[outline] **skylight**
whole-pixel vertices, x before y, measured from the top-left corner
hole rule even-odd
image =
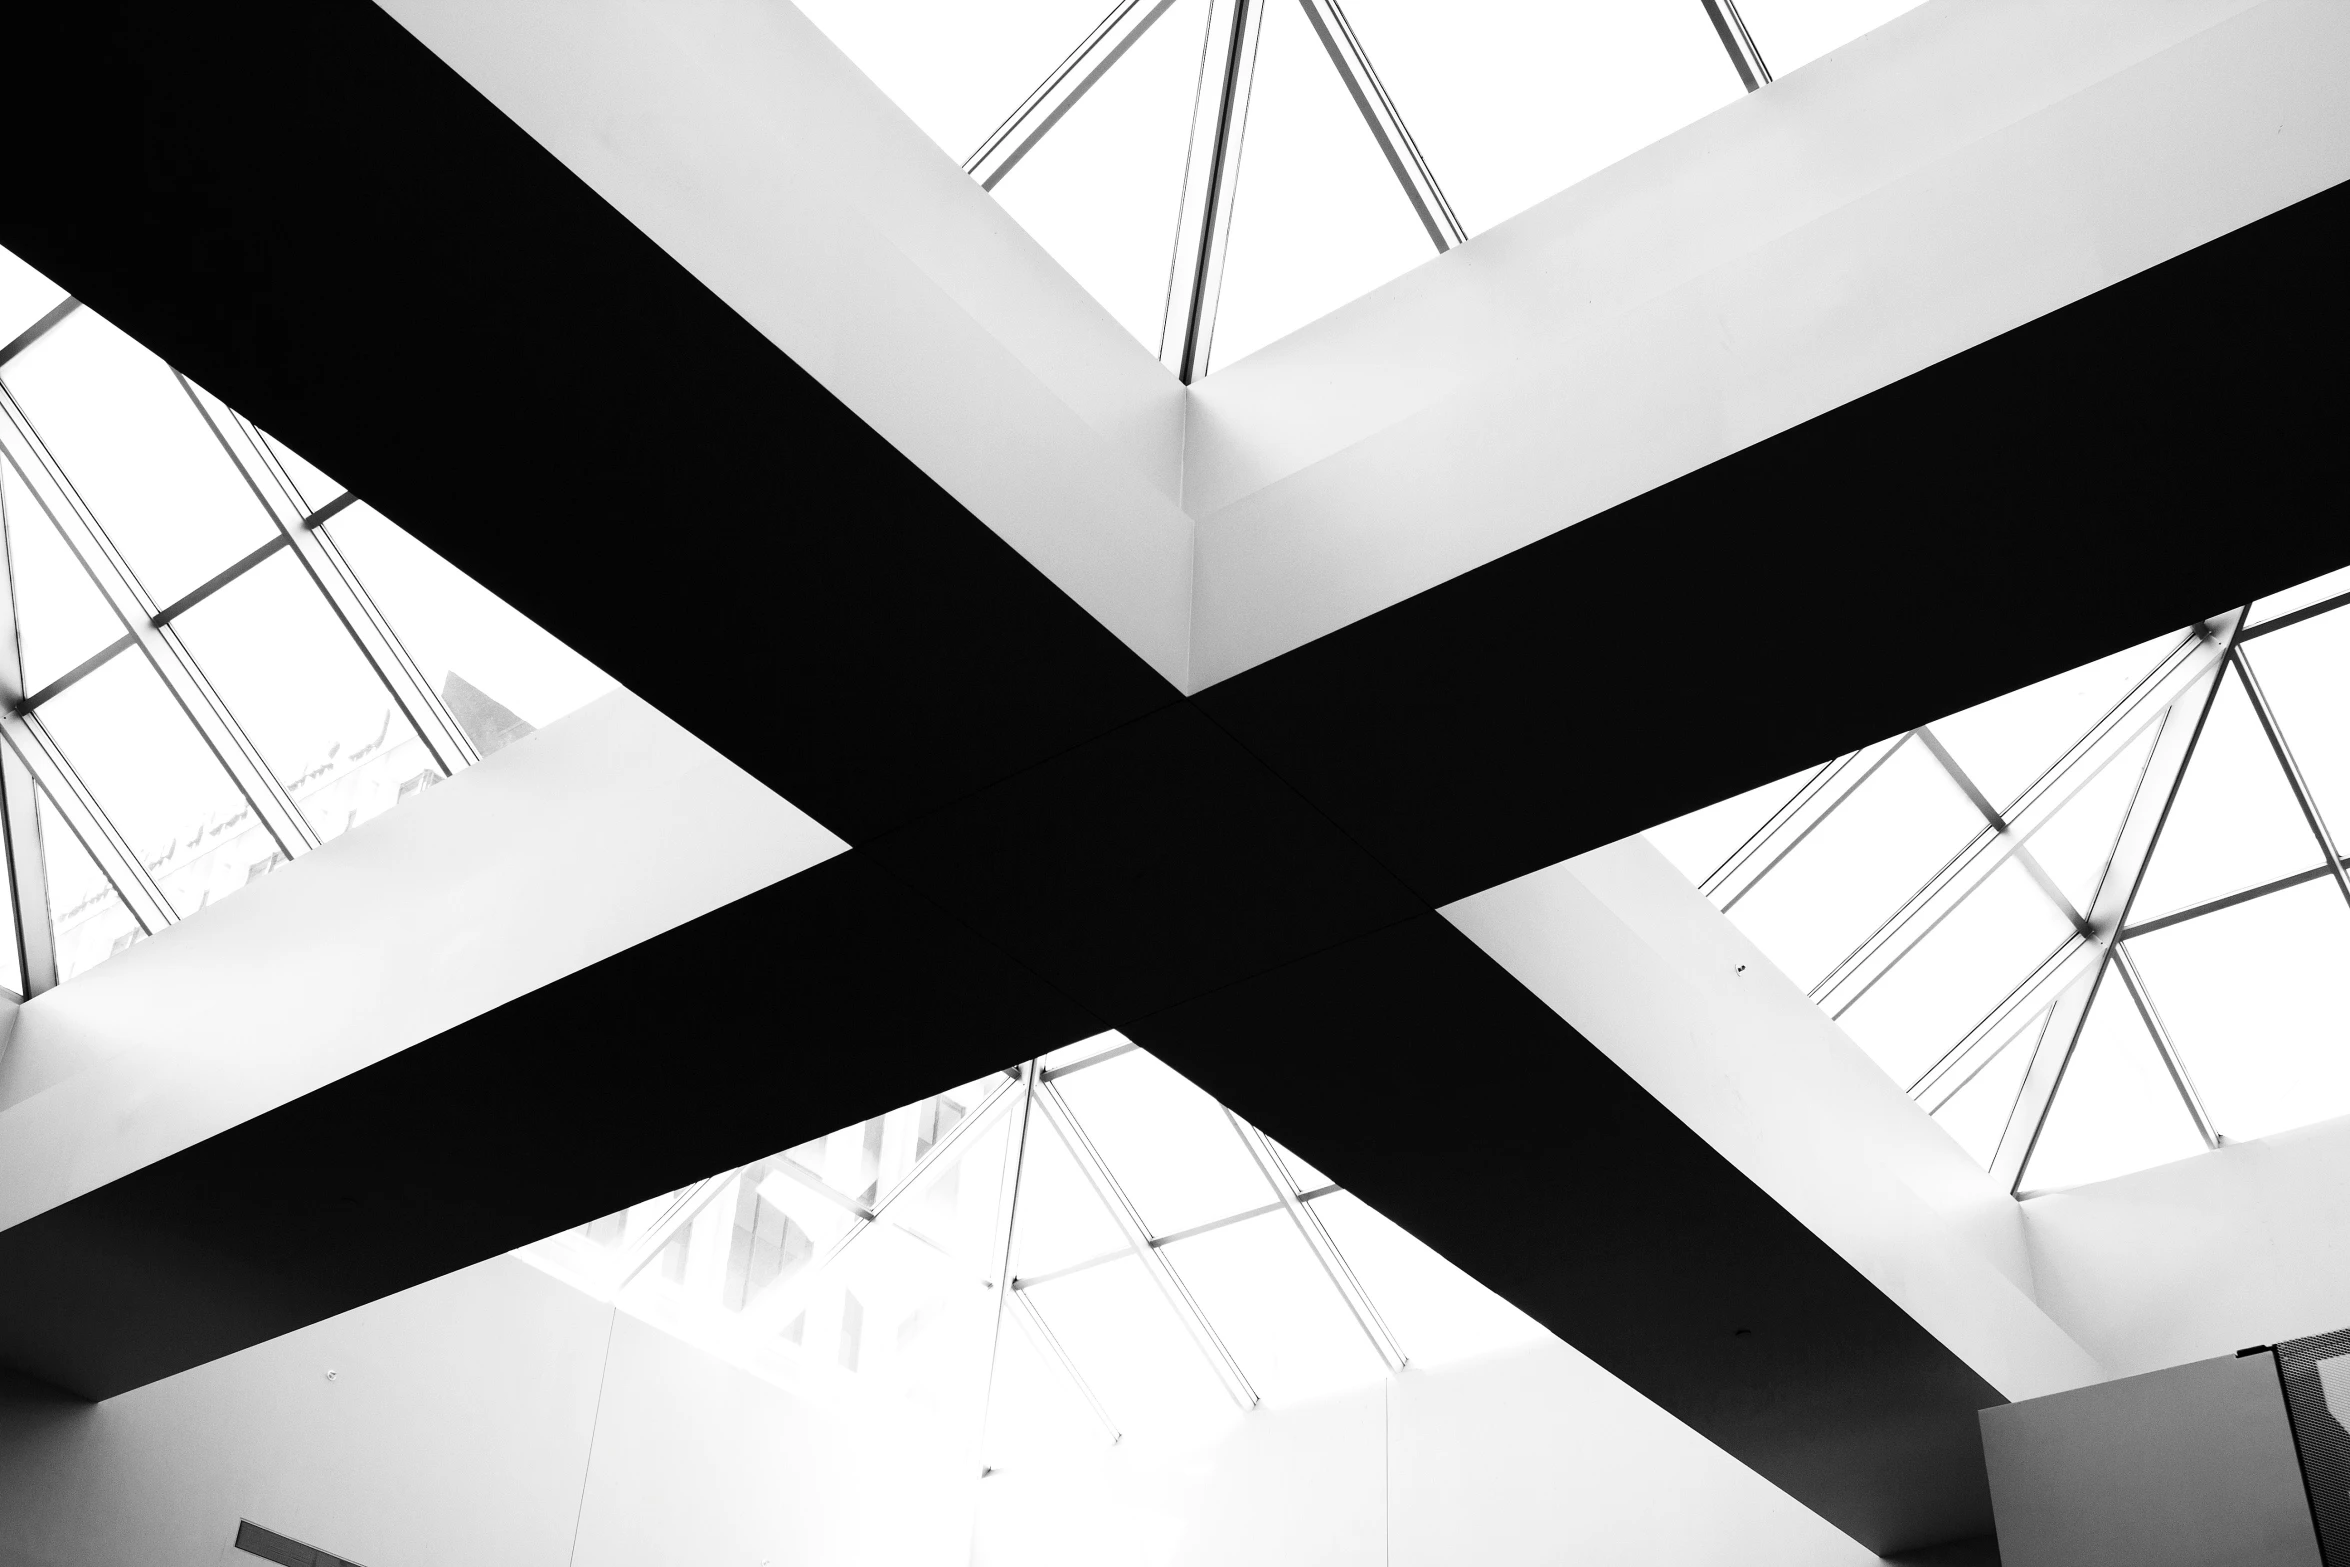
[[[0,964],[0,985],[25,995],[72,977],[612,688],[605,677],[346,490],[13,257],[0,252],[0,654],[0,794],[12,935]]]
[[[1145,1051],[1107,1034],[705,1180],[524,1249],[518,1256],[679,1337],[789,1388],[886,1394],[982,1434],[992,1467],[1079,1446],[1131,1441],[1178,1447],[1214,1438],[1259,1405],[1293,1404],[1434,1360],[1453,1360],[1545,1337],[1542,1330]]]
[[[802,0],[802,8],[918,124],[980,180],[1115,317],[1187,382],[1236,360],[1604,167],[1914,6],[1913,0],[1466,0],[1440,7],[1392,0],[1119,0],[1104,16],[1095,0],[969,5],[940,0]]]
[[[2350,882],[2331,823],[2350,820],[2350,572],[2343,572],[1920,728],[1653,830],[1648,837],[1983,1165],[2024,1194],[2078,1185],[2350,1112]]]

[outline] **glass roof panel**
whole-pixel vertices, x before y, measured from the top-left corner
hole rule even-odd
[[[2244,654],[2257,674],[2276,721],[2334,839],[2337,853],[2349,853],[2340,836],[2350,825],[2350,721],[2344,717],[2345,702],[2350,699],[2350,612],[2336,610],[2253,641]]]
[[[332,838],[414,793],[421,774],[440,770],[292,551],[283,549],[171,623],[322,841]]]
[[[1176,1242],[1166,1249],[1206,1315],[1260,1393],[1269,1402],[1293,1401],[1378,1380],[1384,1369],[1376,1351],[1288,1216],[1276,1212]]]
[[[2279,593],[2254,601],[2246,625],[2258,626],[2300,609],[2350,592],[2350,566],[2309,580]]]
[[[2011,858],[1996,869],[1839,1017],[1844,1029],[1902,1085],[1913,1083],[2009,995],[2019,981],[2074,937],[2073,927],[2019,862]]]
[[[2023,1174],[2023,1190],[2048,1191],[2109,1178],[2201,1153],[2205,1146],[2119,975],[2109,970],[2059,1085],[2039,1139]]]
[[[1209,7],[1206,0],[1177,0],[995,188],[996,196],[1094,298],[1155,354],[1159,350]]]
[[[1211,369],[1236,360],[1433,257],[1436,251],[1332,62],[1298,4],[1274,3],[1265,12],[1232,210],[1230,240],[1212,342]]]
[[[244,798],[143,654],[119,656],[42,706],[38,716],[182,917],[192,914],[216,897],[273,868],[279,852],[265,834],[250,839],[245,829],[255,825]]]
[[[1346,8],[1365,49],[1466,229],[1474,235],[1742,95],[1740,80],[1697,0],[1633,3],[1616,0],[1465,0],[1437,7],[1406,0],[1350,0]]]
[[[0,528],[5,528],[8,562],[15,588],[16,624],[27,697],[124,635],[124,627],[12,465],[0,457]]]
[[[2130,917],[2133,923],[2317,866],[2323,859],[2241,683],[2231,674],[2224,679],[2156,843]]]
[[[2258,1137],[2350,1111],[2350,905],[2329,877],[2137,937],[2130,942],[2151,998],[2219,1133],[2231,1137]]]
[[[36,270],[5,250],[0,248],[0,347],[6,346],[64,300],[66,292]]]
[[[1084,1377],[1121,1426],[1166,1438],[1210,1432],[1229,1426],[1237,1409],[1138,1259],[1130,1257],[1033,1287],[1034,1302]]]
[[[2005,810],[2076,742],[2131,692],[2182,640],[2177,634],[2169,634],[1934,722],[1930,728],[1993,806]]]
[[[1291,1182],[1298,1191],[1312,1193],[1335,1184],[1328,1176],[1284,1146],[1267,1137],[1267,1143],[1286,1172]]]
[[[967,157],[1088,34],[1108,8],[1108,0],[1025,0],[1018,5],[974,4],[967,0],[802,0],[798,8],[957,163]]]
[[[1101,1146],[1103,1158],[1154,1234],[1167,1235],[1275,1201],[1275,1195],[1218,1104],[1208,1094],[1153,1056],[1140,1050],[1059,1080],[1056,1085]]]
[[[71,314],[0,371],[42,440],[158,606],[170,604],[275,535],[274,524],[186,391],[162,361],[88,309]]]
[[[262,442],[292,482],[304,514],[312,514],[344,492],[343,487],[284,444],[261,432]]]
[[[2050,1017],[2045,1008],[2008,1034],[1987,1058],[1975,1064],[1932,1114],[1978,1164],[1989,1170],[2035,1052]]]
[[[2078,913],[2088,914],[2113,855],[2123,822],[2140,785],[2161,727],[2149,723],[2140,735],[2083,782],[2062,785],[2072,791],[2028,840],[2028,848]]]
[[[1013,1275],[1023,1279],[1043,1278],[1127,1249],[1123,1232],[1062,1137],[1041,1115],[1030,1124],[1022,1172],[1013,1255]]]
[[[1738,0],[1738,9],[1763,60],[1775,76],[1783,76],[1913,8],[1922,0]]]
[[[134,916],[43,793],[36,793],[36,812],[54,953],[60,982],[85,971],[143,938]]]
[[[1923,745],[1911,740],[1898,745],[1887,760],[1733,907],[1737,924],[1800,986],[1809,989],[1830,972],[1985,827],[1982,817]]]
[[[1693,883],[1701,886],[1818,772],[1811,769],[1761,786],[1649,829],[1645,837]]]

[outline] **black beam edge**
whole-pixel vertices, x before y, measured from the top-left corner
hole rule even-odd
[[[528,994],[0,1233],[0,1363],[86,1399],[105,1399],[836,1129],[838,1107],[901,1105],[1100,1029],[1102,1024],[985,946],[853,851]],[[687,1112],[648,1084],[708,1083]]]
[[[2339,456],[2350,413],[2350,296],[2340,272],[2350,248],[2350,184],[2323,192],[1206,690],[1195,700],[1422,896],[1437,906],[2350,563],[2350,475]]]
[[[1132,1025],[1129,1035],[1650,1399],[1870,1548],[1885,1552],[1967,1539],[1991,1529],[1991,1502],[1975,1416],[2004,1397],[1445,920],[1430,914]]]

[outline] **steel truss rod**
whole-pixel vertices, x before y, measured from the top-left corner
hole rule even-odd
[[[1206,373],[1227,250],[1240,156],[1266,0],[1208,0],[1210,13],[1194,112],[1160,351],[1162,361],[1187,385]]]
[[[994,1305],[986,1378],[983,1386],[977,1442],[984,1452],[1002,1355],[1002,1337],[1010,1300],[1014,1294],[1012,1268],[1016,1253],[1018,1202],[1022,1189],[1026,1155],[1041,1090],[1045,1089],[1041,1058],[1031,1058],[1018,1071],[1011,1113],[1010,1139],[1000,1181],[992,1276],[983,1282],[994,1292]],[[983,1461],[981,1476],[989,1472]]]
[[[1153,1235],[1148,1242],[1154,1248],[1164,1248],[1195,1237],[1254,1219],[1282,1212],[1283,1204],[1273,1201],[1163,1235]],[[1121,1247],[1041,1274],[1014,1278],[1014,1289],[1023,1290],[1123,1260],[1132,1255],[1131,1248]],[[1308,1205],[1341,1190],[1334,1183],[1300,1193],[1299,1200]]]
[[[1075,1159],[1097,1197],[1117,1225],[1130,1253],[1137,1257],[1230,1397],[1244,1410],[1256,1407],[1259,1397],[1162,1249],[1153,1245],[1149,1230],[1053,1083],[1040,1083],[1037,1103],[1047,1121]]]
[[[2149,1034],[2175,1088],[2185,1104],[2207,1149],[2216,1149],[2222,1142],[2184,1061],[2157,1010],[2128,946],[2115,942],[2111,963]]]
[[[27,997],[53,987],[57,981],[53,926],[50,919],[45,860],[41,852],[33,775],[13,743],[0,744],[0,854],[4,854],[13,894],[14,935],[21,979]],[[25,686],[17,624],[17,602],[12,561],[7,546],[13,484],[0,471],[0,711],[15,712]]]
[[[1773,77],[1738,12],[1734,0],[1700,0],[1744,87],[1750,93],[1771,82]]]
[[[1383,85],[1337,0],[1299,0],[1303,10],[1435,248],[1441,253],[1464,241],[1467,236]]]
[[[1048,1081],[1056,1081],[1073,1073],[1103,1064],[1136,1051],[1139,1047],[1129,1040],[1044,1072],[1044,1078]]]
[[[1122,1432],[1105,1405],[1050,1327],[1037,1303],[1026,1292],[1006,1291],[998,1306],[1008,1301],[1015,1317],[1040,1353],[1058,1367],[1101,1424],[1113,1445],[1122,1441]]]
[[[2328,877],[2328,867],[2320,865],[2132,924],[2122,932],[2122,939],[2130,940],[2282,891]]]
[[[2197,674],[2168,701],[2149,762],[2124,817],[2111,860],[2089,908],[2091,959],[2060,995],[2036,1049],[1992,1163],[1992,1174],[2017,1195],[2100,988],[2113,970],[2123,930],[2218,695],[2246,615],[2241,610],[2200,628],[2198,641],[2217,656],[2197,660]],[[2209,1129],[2209,1121],[2180,1063],[2172,1079],[2198,1129]],[[2167,1034],[2156,1035],[2157,1049],[2164,1049]],[[2165,1049],[2166,1067],[2176,1054]]]
[[[1306,1204],[1301,1192],[1280,1157],[1260,1131],[1226,1108],[1224,1113],[1247,1152],[1373,1348],[1390,1372],[1402,1373],[1409,1361],[1321,1220]]]
[[[1883,767],[1908,738],[1905,734],[1865,747],[1829,765],[1775,815],[1766,835],[1761,833],[1710,878],[1708,892],[1727,914]]]
[[[2239,644],[2271,634],[2350,605],[2350,591],[2331,596],[2247,628],[2239,638]]]
[[[965,161],[962,167],[990,192],[1041,140],[1173,4],[1176,0],[1122,0]]]
[[[2276,759],[2284,773],[2303,816],[2323,857],[2323,863],[2346,902],[2350,902],[2350,876],[2346,876],[2339,852],[2313,794],[2291,750],[2262,687],[2246,650],[2238,645],[2233,654],[2234,667]]]

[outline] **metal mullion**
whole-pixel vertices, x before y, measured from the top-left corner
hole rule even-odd
[[[12,896],[11,907],[20,975],[27,997],[53,987],[57,981],[53,928],[49,915],[45,861],[40,851],[36,800],[31,772],[11,748],[0,744],[0,854],[5,854]],[[25,693],[14,576],[11,521],[7,504],[8,486],[0,482],[0,707],[16,707]]]
[[[2204,628],[2203,640],[2218,651],[2168,703],[2154,749],[2124,817],[2112,856],[2088,912],[2099,954],[2093,966],[2063,993],[2038,1046],[1994,1159],[1992,1173],[2016,1194],[2074,1054],[2090,1010],[2112,960],[2129,915],[2216,700],[2246,614],[2240,610]]]
[[[1284,1205],[1276,1201],[1227,1215],[1181,1230],[1151,1237],[1148,1244],[1154,1248],[1163,1248],[1240,1223],[1281,1212]],[[1126,1259],[1133,1254],[1131,1247],[1121,1247],[1039,1275],[1015,1278],[1014,1289],[1024,1289],[1052,1282],[1061,1278]],[[1308,1205],[1341,1189],[1332,1184],[1299,1193],[1299,1201]]]
[[[1230,223],[1265,0],[1212,0],[1193,119],[1160,352],[1161,360],[1187,385],[1206,373],[1230,230]]]
[[[1162,1249],[1154,1246],[1148,1228],[1057,1089],[1049,1082],[1041,1084],[1037,1100],[1046,1120],[1075,1159],[1091,1187],[1120,1230],[1131,1252],[1143,1262],[1145,1269],[1228,1394],[1243,1410],[1256,1407],[1259,1397]]]
[[[36,342],[80,307],[78,300],[67,297],[16,337],[0,348],[0,366],[4,366]]]
[[[169,902],[142,862],[99,807],[96,800],[34,714],[0,713],[0,742],[46,796],[56,816],[73,835],[146,934],[154,934],[175,920]]]
[[[478,752],[428,683],[350,567],[317,525],[352,502],[349,492],[305,515],[290,483],[281,476],[255,426],[175,370],[174,375],[221,447],[287,542],[405,721],[425,745],[445,777],[480,759]],[[257,465],[279,485],[285,504],[274,504],[252,470]],[[234,428],[245,450],[228,436]]]
[[[1325,1274],[1377,1354],[1392,1373],[1405,1371],[1409,1360],[1321,1220],[1306,1207],[1293,1180],[1261,1132],[1226,1108],[1224,1115]]]
[[[1465,232],[1336,0],[1298,0],[1413,209],[1439,254],[1466,240]]]
[[[1721,905],[1723,912],[1727,913],[1790,855],[1881,769],[1910,737],[1905,734],[1890,741],[1878,743],[1884,748],[1861,771],[1859,776],[1851,781],[1811,818]],[[1865,750],[1852,754],[1856,757],[1867,754]]]
[[[283,853],[289,858],[319,842],[313,830],[173,633],[156,622],[157,608],[45,446],[11,394],[0,386],[0,411],[36,460],[29,469],[12,450],[6,457],[101,594]]]
[[[2116,942],[2113,963],[2175,1087],[2207,1148],[2216,1150],[2221,1141],[2214,1124],[2193,1083],[2184,1060],[2153,1003],[2145,983],[2126,944]]]
[[[996,1245],[992,1277],[985,1282],[994,1294],[993,1326],[989,1337],[989,1359],[981,1397],[978,1442],[985,1451],[987,1422],[992,1412],[995,1385],[1000,1369],[1003,1328],[1011,1297],[1015,1294],[1012,1269],[1017,1235],[1018,1199],[1022,1188],[1027,1150],[1043,1080],[1041,1057],[1024,1062],[1020,1072],[996,1215]]]
[[[2121,939],[2128,940],[2214,913],[2325,877],[2329,874],[2327,867],[2321,865],[2130,925],[2121,932]]]
[[[1734,848],[1700,883],[1700,891],[1709,898],[1715,897],[1740,869],[1808,806],[1837,774],[1861,754],[1855,751],[1816,768],[1769,817]]]
[[[1990,1038],[1996,1037],[2011,1021],[2053,1005],[2052,999],[2086,962],[2083,953],[2101,953],[2103,945],[2088,937],[2076,937],[2064,943],[1996,1004],[1951,1047],[1906,1088],[1912,1098],[1923,1102]]]
[[[1044,1072],[1045,1081],[1055,1081],[1070,1074],[1102,1064],[1136,1051],[1139,1047],[1130,1040]]]
[[[2344,592],[2283,614],[2246,629],[2239,638],[2239,642],[2249,641],[2290,627],[2350,605],[2350,592]]]
[[[1047,1322],[1033,1298],[1025,1292],[1005,1292],[1020,1322],[1040,1351],[1059,1368],[1105,1429],[1113,1446],[1122,1441],[1122,1433],[1105,1405]]]
[[[1096,27],[963,163],[964,170],[991,191],[1173,4],[1173,0],[1120,0]]]
[[[289,545],[289,540],[282,534],[271,539],[174,602],[157,610],[153,619],[158,626],[165,626],[239,579]]]
[[[1751,93],[1774,80],[1735,6],[1735,0],[1700,0],[1746,90]]]
[[[2350,876],[2345,873],[2340,854],[2309,787],[2260,684],[2245,649],[2238,647],[2233,650],[2231,661],[2303,815],[2323,855],[2325,865],[2346,903],[2350,903]]]

